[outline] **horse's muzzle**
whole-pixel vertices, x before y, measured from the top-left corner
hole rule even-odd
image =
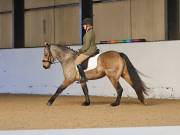
[[[44,69],[48,69],[48,67],[44,66],[43,67]]]

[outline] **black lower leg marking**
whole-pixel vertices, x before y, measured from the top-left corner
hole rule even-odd
[[[81,83],[81,87],[82,87],[85,98],[85,102],[82,103],[82,105],[86,106],[90,105],[90,101],[88,92],[88,88],[86,82],[82,82],[84,83]]]

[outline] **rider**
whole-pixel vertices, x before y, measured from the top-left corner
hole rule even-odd
[[[84,71],[81,65],[82,62],[84,61],[90,56],[94,54],[95,54],[95,53],[97,49],[95,42],[95,33],[93,29],[93,22],[92,18],[85,18],[83,21],[83,28],[85,31],[86,32],[83,38],[83,46],[79,49],[78,53],[78,57],[76,58],[75,63],[76,64],[79,71],[80,77],[81,77],[80,82],[86,82],[86,79]]]

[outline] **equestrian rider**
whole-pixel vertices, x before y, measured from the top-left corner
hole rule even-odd
[[[78,53],[78,57],[76,58],[75,63],[76,64],[79,71],[80,76],[81,78],[80,77],[80,82],[86,82],[86,79],[84,71],[81,65],[81,63],[85,61],[87,58],[96,53],[97,48],[95,42],[95,33],[93,29],[93,22],[92,18],[85,18],[83,21],[83,29],[85,30],[85,34],[83,38],[83,46],[79,49]]]

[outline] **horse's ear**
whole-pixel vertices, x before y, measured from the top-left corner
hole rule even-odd
[[[44,44],[45,47],[49,47],[51,45],[49,44],[45,41]]]
[[[46,46],[49,44],[45,41],[44,44]]]

